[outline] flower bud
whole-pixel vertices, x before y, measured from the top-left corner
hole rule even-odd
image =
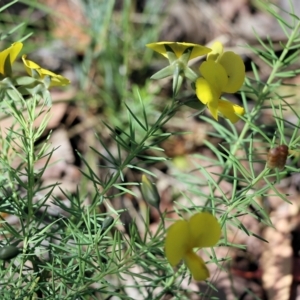
[[[143,173],[142,178],[142,185],[141,189],[144,200],[149,204],[153,206],[159,210],[160,198],[158,191],[155,184],[153,184]]]

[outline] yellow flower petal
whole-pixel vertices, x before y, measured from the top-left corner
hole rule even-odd
[[[198,281],[202,281],[207,279],[210,276],[209,271],[206,266],[205,263],[202,258],[198,256],[192,251],[191,251],[187,253],[184,258],[184,261],[186,265],[190,271],[194,279]]]
[[[28,70],[32,69],[36,69],[41,68],[39,65],[32,61],[26,59],[27,55],[25,53],[23,56],[22,54],[22,59],[25,66],[26,67],[30,69]]]
[[[22,55],[22,59],[27,73],[28,73],[28,75],[32,76],[32,69],[36,70],[41,77],[43,75],[39,72],[40,66],[32,61],[26,59],[27,55],[23,54],[25,55]]]
[[[196,94],[199,100],[204,104],[212,103],[216,102],[216,107],[218,103],[218,99],[220,95],[220,94],[215,92],[215,90],[207,80],[201,77],[196,80]]]
[[[208,105],[207,106],[211,114],[216,121],[218,121],[218,103],[216,106],[215,103],[208,103]]]
[[[47,76],[47,75],[51,77],[51,80],[50,87],[57,86],[64,86],[70,84],[70,80],[61,75],[57,74],[54,73],[48,70],[41,68],[40,71],[43,77]]]
[[[161,54],[167,58],[168,58],[166,48],[165,50],[165,45],[168,45],[174,52],[177,58],[180,58],[185,50],[190,47],[194,48],[193,49],[189,59],[192,59],[196,57],[204,55],[210,52],[212,50],[211,49],[197,44],[189,43],[181,42],[183,43],[175,42],[168,42],[164,41],[162,42],[152,43],[145,45],[149,48]]]
[[[56,77],[52,77],[51,80],[50,87],[57,86],[65,86],[69,84],[70,84],[70,80],[61,75],[56,75]]]
[[[203,104],[207,105],[213,117],[217,120],[218,120],[218,101],[220,94],[216,92],[216,90],[210,85],[208,81],[203,78],[198,78],[196,82],[196,94],[198,98]]]
[[[165,243],[165,254],[170,264],[173,266],[177,265],[183,258],[188,250],[191,249],[190,244],[190,236],[188,222],[184,220],[179,220],[172,225],[168,228]]]
[[[222,89],[223,92],[230,93],[234,93],[239,90],[243,83],[245,78],[245,66],[243,61],[240,56],[235,54],[234,52],[228,51],[223,54],[220,58],[218,62],[224,67],[228,76],[228,82],[226,86]]]
[[[32,76],[32,70],[34,70],[38,73],[42,80],[45,76],[50,76],[51,80],[50,87],[55,86],[64,86],[69,84],[70,82],[68,79],[62,76],[50,71],[46,69],[41,68],[39,65],[34,62],[25,58],[28,56],[24,55],[23,54],[22,59],[26,70],[29,75]]]
[[[217,41],[212,45],[211,49],[213,50],[207,55],[207,60],[219,61],[218,60],[218,59],[223,53],[224,48],[223,47],[222,43],[221,43]]]
[[[24,45],[20,42],[16,42],[11,45],[12,46],[0,52],[0,73],[4,75],[5,71],[4,70],[5,62],[8,56],[9,56],[10,60],[10,64],[12,65],[23,46]]]
[[[228,82],[228,77],[226,71],[221,64],[215,62],[211,60],[212,61],[206,61],[201,64],[200,68],[200,72],[201,74],[209,83],[215,90],[218,95],[220,96],[223,89],[227,86]]]
[[[206,212],[201,212],[203,213],[198,213],[194,215],[190,218],[188,222],[190,230],[191,235],[191,239],[193,243],[192,247],[201,247],[199,248],[208,247],[213,247],[217,243],[220,238],[221,234],[221,228],[219,223],[217,219],[211,214]]]
[[[240,119],[239,115],[244,115],[245,111],[244,108],[238,105],[232,103],[226,100],[222,99],[220,99],[218,109],[223,116],[231,121],[231,123],[235,123]]]

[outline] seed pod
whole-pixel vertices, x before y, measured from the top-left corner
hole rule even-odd
[[[287,158],[289,151],[289,150],[288,146],[284,145],[281,145],[269,150],[267,157],[267,167],[271,169],[277,168],[282,169],[283,169],[286,163]]]
[[[20,253],[20,249],[14,246],[5,246],[0,249],[0,259],[3,260],[8,260],[15,257]]]

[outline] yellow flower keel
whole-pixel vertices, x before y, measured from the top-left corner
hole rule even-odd
[[[190,271],[193,277],[196,281],[202,281],[207,279],[210,275],[209,271],[205,264],[205,263],[202,258],[191,251],[186,254],[184,258],[184,261],[186,265]]]

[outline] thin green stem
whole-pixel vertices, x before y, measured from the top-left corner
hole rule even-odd
[[[265,168],[256,178],[254,178],[247,188],[243,190],[242,195],[241,193],[241,198],[246,195],[248,191],[252,188],[262,179],[269,174],[270,170],[269,168]],[[228,215],[232,210],[238,206],[239,206],[240,202],[238,201],[236,201],[232,203],[234,204],[229,205],[227,211],[226,210],[226,215]]]
[[[35,160],[34,147],[34,141],[35,143],[33,136],[34,135],[33,122],[30,121],[27,132],[28,136],[27,135],[28,147],[27,160],[28,164],[27,171],[28,184],[27,195],[27,206],[28,210],[27,219],[28,224],[30,224],[30,222],[33,216],[33,207],[34,187],[34,164]]]

